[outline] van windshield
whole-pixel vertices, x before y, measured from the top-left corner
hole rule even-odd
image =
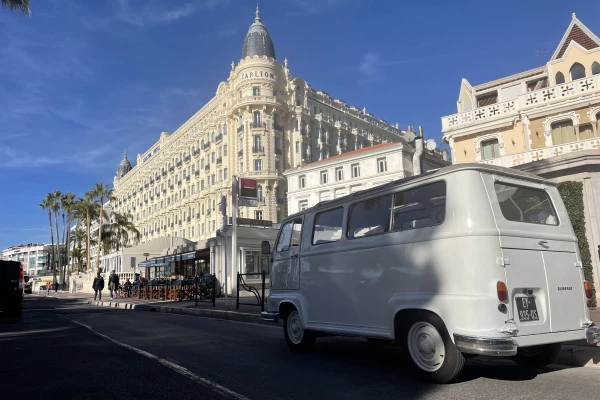
[[[497,182],[495,184],[495,190],[504,219],[511,221],[549,225],[558,225],[558,219],[548,193],[542,189],[526,187]]]

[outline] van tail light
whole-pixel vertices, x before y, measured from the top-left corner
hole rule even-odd
[[[508,297],[508,291],[506,285],[503,281],[498,281],[497,284],[497,294],[499,301],[503,302],[507,301]]]
[[[588,281],[584,281],[584,288],[585,294],[587,299],[591,299],[592,295],[592,286]]]
[[[24,265],[20,264],[19,275],[19,279],[22,283],[24,280],[24,275],[23,266]]]

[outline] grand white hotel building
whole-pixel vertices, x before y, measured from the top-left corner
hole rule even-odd
[[[205,240],[215,236],[223,221],[218,207],[223,195],[227,200],[227,210],[230,214],[232,175],[258,178],[260,202],[258,207],[240,207],[240,217],[280,221],[287,215],[286,184],[284,170],[354,150],[386,142],[401,142],[409,146],[413,135],[372,115],[311,87],[304,79],[292,76],[286,59],[282,65],[276,58],[273,43],[257,9],[255,19],[244,40],[240,62],[232,63],[227,80],[219,83],[215,96],[173,133],[163,132],[155,144],[137,158],[133,168],[125,156],[114,179],[114,211],[131,213],[142,236],[142,242],[166,236],[182,237],[194,241]]]

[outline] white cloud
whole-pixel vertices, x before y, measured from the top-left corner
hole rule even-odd
[[[362,76],[359,80],[359,84],[365,84],[373,82],[382,79],[382,68],[385,64],[381,57],[377,54],[373,52],[368,52],[364,54],[358,68],[359,71]]]

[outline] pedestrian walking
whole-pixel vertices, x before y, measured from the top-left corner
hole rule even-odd
[[[102,276],[101,276],[99,272],[93,282],[93,288],[95,292],[94,299],[94,301],[97,297],[99,301],[100,299],[101,301],[102,291],[104,288],[104,280]]]
[[[117,274],[116,275],[114,269],[110,274],[109,278],[109,282],[110,298],[113,299],[113,294],[116,298],[117,292],[119,288],[119,278]]]

